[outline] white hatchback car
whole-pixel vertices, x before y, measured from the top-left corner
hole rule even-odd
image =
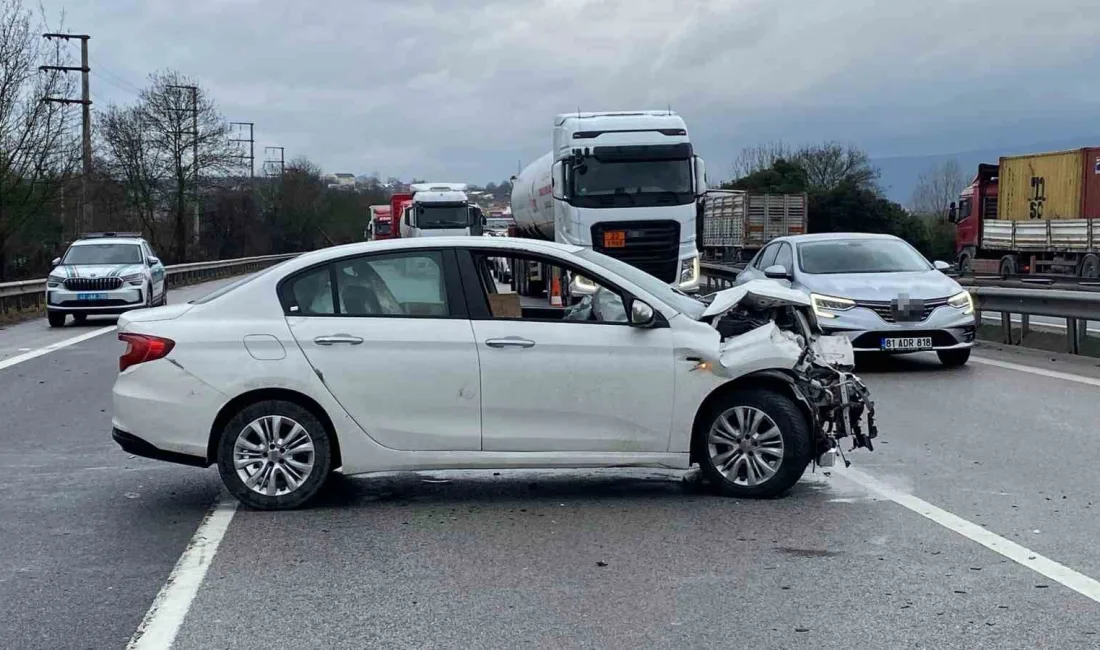
[[[298,507],[315,495],[332,471],[348,474],[400,470],[647,466],[685,469],[698,462],[705,477],[725,494],[749,497],[777,495],[794,485],[811,461],[830,466],[839,450],[837,437],[851,436],[856,447],[870,448],[875,431],[867,388],[849,371],[853,353],[846,338],[819,336],[808,296],[764,281],[696,299],[623,262],[577,247],[513,238],[459,237],[391,240],[354,244],[308,253],[189,303],[129,313],[119,319],[119,338],[128,344],[114,388],[113,437],[123,449],[142,456],[199,466],[217,464],[226,487],[243,503],[266,509]],[[489,262],[495,257],[540,262],[566,281],[579,274],[599,289],[566,309],[512,293],[493,279]]]

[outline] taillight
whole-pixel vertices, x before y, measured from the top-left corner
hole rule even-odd
[[[175,342],[170,339],[154,336],[130,333],[119,333],[118,339],[127,343],[127,348],[119,360],[119,371],[121,372],[134,365],[163,358],[174,348]]]

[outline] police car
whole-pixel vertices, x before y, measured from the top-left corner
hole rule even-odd
[[[51,327],[62,327],[71,313],[78,324],[91,315],[109,314],[114,315],[133,309],[163,305],[167,302],[165,268],[148,244],[139,234],[123,233],[93,233],[73,242],[62,257],[55,259],[47,282],[46,297],[48,321]]]

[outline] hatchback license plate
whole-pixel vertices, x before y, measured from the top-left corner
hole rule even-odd
[[[930,350],[933,346],[931,337],[900,337],[898,338],[883,338],[881,342],[881,349],[884,351],[913,351]]]
[[[107,294],[103,293],[80,293],[76,296],[78,300],[103,300],[107,299]]]

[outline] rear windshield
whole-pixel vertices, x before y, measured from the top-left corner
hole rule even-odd
[[[892,239],[854,239],[850,240],[834,240],[802,243],[798,247],[801,271],[810,274],[883,273],[929,271],[932,267],[922,255],[906,242]]]

